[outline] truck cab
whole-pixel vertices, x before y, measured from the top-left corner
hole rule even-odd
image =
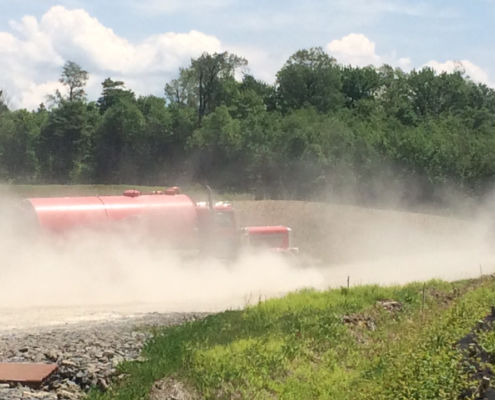
[[[238,253],[241,247],[246,250],[266,250],[278,253],[291,254],[296,254],[299,250],[291,245],[291,228],[282,225],[274,226],[250,226],[239,229],[238,230],[234,210],[231,204],[227,202],[217,202],[210,208],[207,202],[197,203],[198,217],[198,229],[200,236],[200,245],[204,252],[222,256],[230,257]]]

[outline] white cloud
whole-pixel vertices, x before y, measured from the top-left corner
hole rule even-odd
[[[64,63],[68,60],[74,61],[91,74],[87,89],[91,98],[96,98],[101,90],[100,83],[106,77],[124,80],[128,87],[140,94],[161,94],[165,83],[177,75],[179,67],[187,65],[191,58],[197,57],[203,52],[215,52],[222,51],[222,44],[216,37],[193,30],[187,33],[178,33],[170,32],[151,36],[136,45],[119,36],[111,29],[103,25],[95,18],[82,9],[70,10],[62,6],[51,7],[39,20],[31,16],[25,16],[19,21],[11,21],[10,25],[12,32],[0,32],[0,86],[10,97],[13,107],[34,108],[47,96],[60,86],[57,81]],[[133,87],[130,82],[141,82],[138,87]],[[98,81],[93,77],[103,77]]]
[[[352,33],[345,36],[340,39],[334,40],[327,44],[326,49],[330,55],[334,56],[338,62],[345,65],[362,66],[372,65],[377,66],[388,64],[394,67],[398,67],[405,71],[408,71],[416,67],[410,57],[398,57],[395,51],[390,54],[379,55],[376,51],[375,43],[362,34]],[[487,84],[488,86],[495,87],[494,82],[490,80],[489,74],[479,66],[468,60],[454,61],[450,60],[443,62],[432,60],[422,66],[428,66],[438,73],[444,72],[451,73],[455,71],[461,71],[474,82]]]
[[[251,72],[257,77],[271,83],[287,55],[271,52],[252,46],[229,46],[221,42],[217,37],[193,30],[186,32],[166,32],[149,36],[138,43],[134,43],[119,35],[82,9],[69,9],[63,6],[53,6],[39,19],[32,16],[24,16],[21,20],[10,21],[10,31],[0,31],[0,88],[8,97],[12,107],[34,108],[61,85],[58,80],[64,63],[69,60],[76,62],[90,73],[87,89],[90,99],[96,99],[100,94],[102,81],[108,77],[124,81],[128,87],[138,94],[151,94],[162,95],[165,83],[177,76],[179,67],[188,65],[191,58],[197,57],[203,52],[217,52],[228,50],[247,58]],[[391,54],[378,54],[375,42],[360,33],[352,33],[327,43],[326,50],[341,63],[359,66],[389,64],[409,71],[414,66],[410,58]],[[468,60],[461,60],[462,67],[473,80],[490,84],[488,73]],[[440,62],[432,60],[427,64],[438,71],[452,71],[459,65],[452,61]],[[223,7],[232,0],[193,0],[196,7]],[[164,2],[153,0],[144,3],[143,7],[157,7]],[[183,7],[178,0],[172,0],[167,6]],[[385,7],[387,1],[378,0],[373,4]]]
[[[468,60],[460,60],[456,61],[452,60],[448,60],[442,63],[434,60],[432,60],[424,65],[431,68],[438,73],[447,72],[445,73],[461,72],[472,80],[477,83],[484,83],[491,86],[495,86],[490,82],[489,74],[480,67]]]
[[[403,70],[410,70],[412,66],[412,62],[410,58],[408,57],[402,57],[398,59],[397,62],[398,67],[402,69]]]
[[[369,40],[365,35],[361,34],[352,33],[340,39],[331,41],[326,47],[328,52],[337,59],[339,63],[361,66],[370,65],[376,65],[380,63],[380,57],[375,52],[375,43]]]
[[[33,82],[27,82],[22,85],[22,90],[19,97],[23,100],[22,108],[35,109],[42,103],[46,103],[46,96],[54,94],[57,89],[61,90],[61,84],[57,81],[48,81],[43,83],[37,84]]]
[[[3,54],[15,53],[17,46],[17,41],[14,36],[8,33],[2,32],[0,32],[0,52]]]
[[[276,74],[278,70],[284,63],[288,57],[287,55],[277,54],[273,52],[269,52],[259,48],[250,46],[228,46],[227,51],[243,57],[247,59],[249,63],[245,72],[254,76],[258,79],[267,83],[272,84],[275,82]]]

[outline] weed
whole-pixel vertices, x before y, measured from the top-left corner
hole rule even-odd
[[[493,280],[459,282],[454,285],[439,281],[411,284],[401,287],[366,286],[324,291],[304,290],[279,299],[268,300],[240,311],[229,311],[175,327],[158,330],[145,349],[146,362],[124,364],[120,370],[129,376],[106,393],[91,392],[89,399],[138,399],[146,397],[154,381],[172,375],[190,384],[206,399],[252,398],[257,399],[299,399],[303,398],[326,399],[455,399],[464,389],[474,385],[462,365],[462,355],[454,345],[484,315],[495,300]],[[342,317],[353,314],[374,320],[377,329],[370,329],[364,324],[345,325]],[[482,344],[493,353],[495,336],[486,333]],[[392,312],[380,306],[384,300],[397,302],[401,307]]]

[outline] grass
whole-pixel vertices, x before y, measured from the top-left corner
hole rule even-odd
[[[482,280],[449,283],[438,281],[395,287],[368,286],[319,292],[308,290],[290,294],[281,299],[267,301],[241,311],[228,311],[191,323],[165,329],[157,329],[144,351],[146,361],[124,363],[118,368],[125,378],[114,383],[105,394],[94,389],[89,395],[89,400],[146,399],[154,381],[167,376],[176,377],[207,399],[455,399],[462,393],[474,393],[478,383],[474,379],[470,366],[456,344],[484,317],[495,302],[495,282],[487,278]],[[161,187],[118,185],[0,185],[0,194],[14,194],[21,197],[110,194],[118,194],[129,187],[147,192]],[[495,335],[492,330],[479,334],[480,345],[491,358],[483,364],[490,367],[495,359]],[[183,187],[183,191],[197,200],[204,200],[207,193],[200,187]],[[387,298],[401,303],[401,311],[387,311],[378,302]],[[240,201],[244,196],[225,194],[216,198]]]
[[[90,400],[124,399],[146,399],[154,381],[170,375],[185,383],[206,399],[455,399],[462,392],[477,385],[466,370],[463,356],[456,343],[471,330],[476,321],[484,317],[495,300],[495,283],[493,279],[451,283],[432,281],[425,284],[416,283],[400,287],[367,286],[318,292],[307,290],[264,302],[241,311],[229,311],[179,326],[157,330],[144,350],[145,362],[126,362],[119,367],[125,377],[104,393],[94,390],[89,395]],[[401,305],[400,310],[390,311],[381,306],[380,300],[395,300]],[[495,336],[487,333],[484,343],[487,348],[494,349]]]
[[[163,190],[165,186],[146,186],[121,184],[117,185],[104,185],[102,184],[88,185],[17,185],[0,184],[0,195],[13,195],[19,197],[45,197],[68,196],[110,195],[121,195],[125,189],[135,189],[139,190],[143,193],[148,193],[154,190]],[[202,200],[207,200],[207,192],[201,185],[186,185],[181,187],[182,192],[187,194],[197,201]],[[236,193],[230,193],[220,193],[215,195],[215,200],[225,200],[229,201],[240,200],[249,200],[253,198],[250,194]]]

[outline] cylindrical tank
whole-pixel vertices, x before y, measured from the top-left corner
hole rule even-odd
[[[114,227],[125,226],[131,229],[145,229],[153,233],[161,233],[171,236],[193,236],[197,229],[197,216],[196,205],[189,196],[173,191],[142,195],[137,191],[130,190],[119,196],[56,197],[52,198],[32,198],[26,199],[27,205],[31,207],[41,228],[54,232],[63,232],[78,228],[106,229],[105,227]]]

